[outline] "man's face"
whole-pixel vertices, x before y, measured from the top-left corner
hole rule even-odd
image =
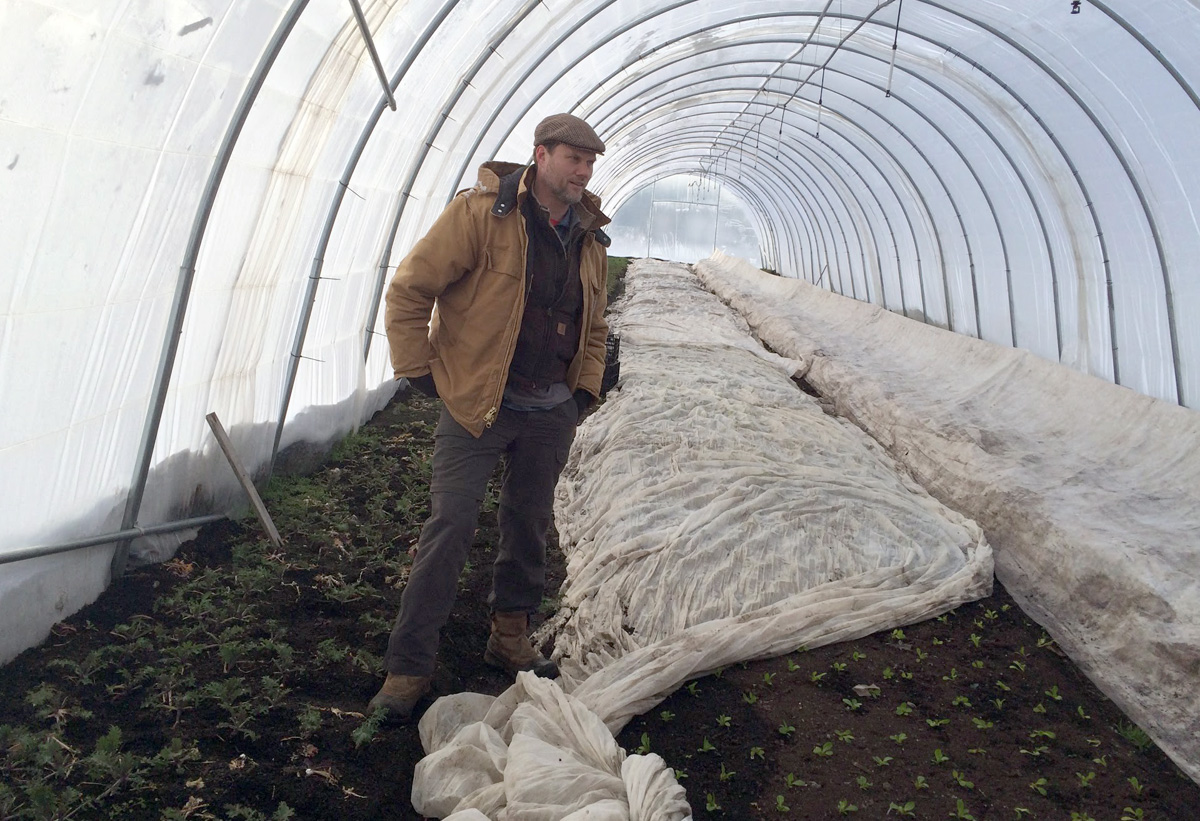
[[[535,150],[539,184],[565,207],[580,203],[585,188],[592,175],[596,156],[595,152],[565,144],[558,144],[551,151],[540,145]]]

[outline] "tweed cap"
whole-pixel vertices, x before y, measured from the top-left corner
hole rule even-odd
[[[553,141],[564,143],[602,155],[605,150],[605,145],[590,126],[583,120],[571,114],[562,113],[549,116],[540,122],[534,131],[534,146],[541,145]]]

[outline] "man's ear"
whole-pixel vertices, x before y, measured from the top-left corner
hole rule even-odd
[[[534,153],[534,158],[535,162],[542,162],[545,160],[549,153],[547,149],[544,145],[536,145]]]

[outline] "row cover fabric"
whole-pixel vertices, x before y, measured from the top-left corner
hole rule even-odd
[[[440,700],[433,709],[450,716],[448,730],[421,729],[426,752],[414,780],[414,804],[421,812],[479,811],[492,818],[553,819],[591,805],[594,818],[659,818],[637,814],[615,777],[619,760],[612,734],[692,678],[741,661],[775,656],[919,621],[990,593],[993,574],[991,551],[978,525],[942,505],[907,477],[880,447],[854,426],[830,416],[789,378],[802,363],[770,353],[750,334],[745,322],[703,289],[684,265],[639,261],[627,273],[627,295],[612,323],[622,333],[622,380],[603,406],[581,426],[556,494],[556,523],[569,562],[560,611],[538,634],[553,634],[562,690],[539,690],[525,677],[501,699],[506,722],[513,700],[530,700],[541,716],[552,695],[560,738],[538,724],[537,743],[496,737],[497,718],[470,719],[494,708],[469,695]],[[672,803],[674,792],[661,784],[653,791]]]
[[[1016,350],[952,334],[819,289],[805,282],[770,276],[742,261],[716,254],[696,267],[701,280],[748,319],[757,334],[774,349],[807,362],[806,378],[843,415],[870,433],[933,495],[981,523],[995,549],[996,574],[1023,609],[1041,623],[1073,661],[1193,779],[1200,779],[1200,689],[1196,688],[1200,653],[1200,413],[1139,394]]]
[[[657,755],[627,755],[593,712],[564,692],[557,683],[519,672],[516,683],[498,698],[468,692],[439,699],[423,716],[419,725],[420,739],[429,755],[416,765],[412,803],[421,814],[459,821],[676,821],[691,817],[689,804],[670,767]]]

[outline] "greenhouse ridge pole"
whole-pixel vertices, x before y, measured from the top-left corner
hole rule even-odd
[[[130,542],[137,533],[135,526],[142,503],[181,335],[201,245],[222,180],[239,137],[265,79],[309,0],[295,0],[273,36],[240,100],[218,152],[194,221],[185,256],[177,279],[171,314],[153,390],[153,404],[146,419],[131,489],[127,497],[121,531],[135,534],[125,537],[118,543],[110,568],[112,576],[123,576],[127,564]]]

